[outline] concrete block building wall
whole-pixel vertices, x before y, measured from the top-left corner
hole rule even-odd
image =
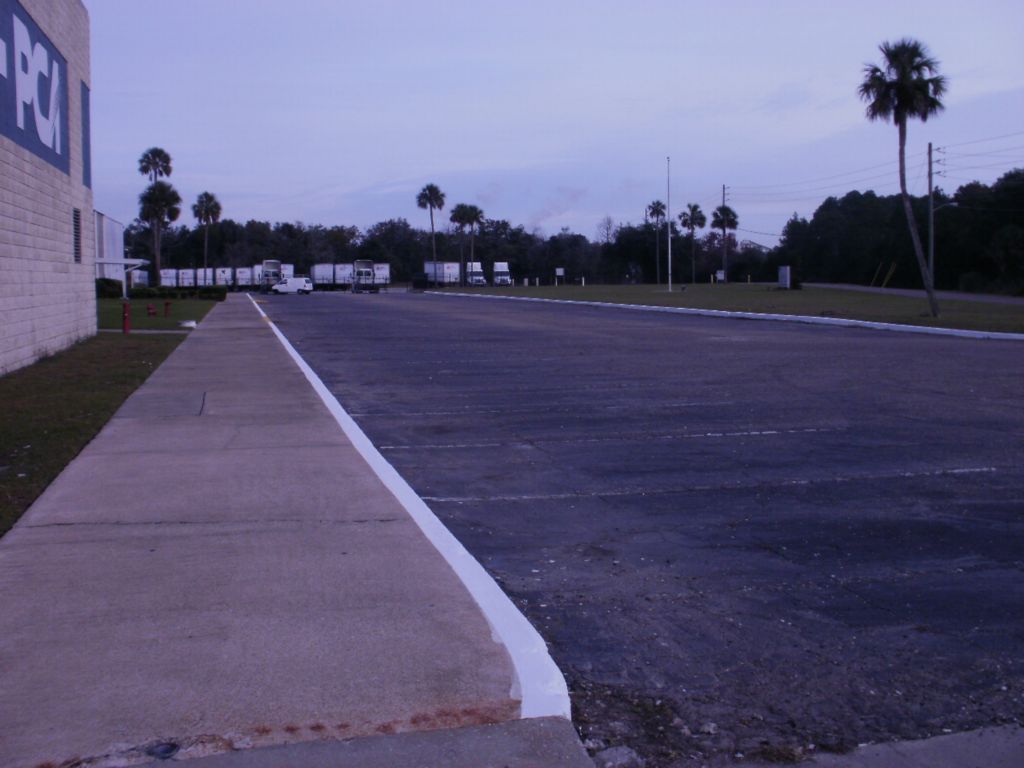
[[[90,86],[89,15],[80,0],[0,0],[0,171],[0,376],[96,333],[95,270],[95,243],[87,103]],[[56,127],[52,132],[36,126],[48,126],[47,117]],[[66,61],[62,71],[55,50]],[[74,213],[79,211],[77,237]]]

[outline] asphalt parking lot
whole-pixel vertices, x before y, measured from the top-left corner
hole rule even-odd
[[[388,459],[517,602],[548,642],[573,692],[574,720],[592,748],[627,744],[656,766],[730,762],[738,759],[792,760],[814,751],[846,751],[863,742],[916,738],[1024,720],[1024,342],[991,341],[393,292],[377,296],[341,294],[269,297],[263,307]]]

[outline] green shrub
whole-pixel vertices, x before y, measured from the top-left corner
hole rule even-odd
[[[98,278],[96,281],[96,294],[97,298],[108,299],[117,299],[122,298],[122,282],[107,278]]]

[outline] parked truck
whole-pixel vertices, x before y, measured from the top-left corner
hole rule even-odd
[[[179,269],[177,272],[177,281],[178,287],[185,288],[195,287],[195,269]]]
[[[353,274],[352,293],[358,293],[365,292],[376,293],[380,289],[375,285],[374,276],[374,263],[369,260],[356,260],[353,264]]]
[[[335,265],[329,263],[313,264],[311,270],[311,279],[318,290],[322,290],[326,288],[332,288],[335,284]]]
[[[259,284],[261,293],[266,293],[282,278],[282,266],[280,260],[264,260],[260,268],[260,277]]]
[[[281,274],[281,278],[290,278],[295,276],[294,268],[293,264],[286,263],[282,263],[280,269]]]
[[[201,287],[212,286],[214,283],[214,268],[199,268],[195,270],[196,287]]]
[[[233,269],[230,267],[216,267],[214,276],[215,278],[215,283],[217,286],[230,287],[234,284],[233,275]]]
[[[494,262],[493,286],[510,286],[513,284],[508,264],[507,262]]]
[[[163,268],[159,270],[159,285],[162,287],[177,287],[177,270],[175,269]]]
[[[425,261],[424,265],[424,269],[429,283],[440,285],[458,284],[460,280],[460,266],[458,262]]]
[[[467,284],[471,286],[486,286],[487,282],[482,269],[482,264],[479,262],[469,262],[467,265]]]
[[[379,288],[384,287],[385,289],[390,285],[391,279],[390,263],[373,263],[374,284]]]
[[[240,288],[247,288],[253,286],[253,268],[249,267],[238,267],[235,271],[235,285]]]
[[[350,287],[354,284],[353,267],[351,263],[334,264],[334,285],[341,287]]]

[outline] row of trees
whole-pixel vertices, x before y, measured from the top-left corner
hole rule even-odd
[[[842,282],[920,288],[922,283],[913,241],[907,235],[904,201],[901,195],[878,196],[871,192],[851,192],[842,197],[830,197],[821,204],[809,220],[794,215],[785,226],[780,244],[772,253],[772,259],[793,265],[798,275],[805,281]],[[1018,169],[1005,174],[991,186],[975,182],[962,186],[951,196],[938,189],[935,195],[934,262],[934,286],[939,289],[1024,293],[1024,170]],[[928,208],[927,197],[910,199],[914,220],[926,220]]]
[[[355,227],[221,220],[194,228],[169,225],[162,235],[165,264],[174,267],[199,267],[208,258],[210,265],[248,266],[269,258],[295,263],[300,273],[307,273],[314,263],[350,262],[360,257],[390,263],[396,280],[406,280],[422,270],[426,259],[460,260],[470,246],[489,270],[494,261],[508,261],[515,276],[551,280],[555,267],[565,267],[571,280],[585,277],[588,282],[653,282],[666,279],[665,224],[651,220],[617,225],[608,217],[601,221],[593,239],[565,230],[547,238],[504,220],[474,217],[475,223],[460,226],[450,221],[424,232],[403,219],[391,219],[362,230]],[[879,284],[888,276],[888,286],[921,287],[921,279],[907,228],[901,197],[852,192],[825,200],[809,220],[794,215],[786,225],[778,247],[771,250],[748,241],[737,242],[734,226],[722,228],[712,216],[712,230],[702,235],[708,219],[699,206],[690,204],[672,223],[673,283],[706,282],[723,264],[723,245],[727,250],[729,280],[774,280],[778,264],[792,265],[799,280]],[[1008,173],[992,186],[971,182],[950,195],[939,190],[936,195],[935,238],[936,287],[1014,291],[1024,278],[1024,169]],[[138,219],[126,232],[131,255],[152,260],[153,241],[150,223]],[[911,198],[914,216],[922,221],[927,211],[927,198]]]
[[[349,226],[327,227],[300,223],[238,222],[226,218],[203,227],[168,226],[162,236],[165,266],[180,268],[203,266],[206,252],[211,266],[249,266],[269,258],[295,264],[297,272],[308,274],[313,264],[350,262],[361,258],[390,263],[395,280],[404,281],[423,271],[424,262],[435,258],[445,261],[461,261],[469,251],[471,261],[480,255],[487,272],[496,260],[508,262],[514,275],[550,281],[556,267],[564,267],[570,279],[586,278],[588,282],[654,282],[659,272],[665,278],[665,229],[652,223],[611,225],[597,242],[566,229],[549,238],[504,220],[481,218],[473,225],[452,223],[440,230],[424,231],[399,218],[380,222],[364,230]],[[720,230],[702,236],[672,224],[674,253],[673,280],[680,283],[693,279],[706,282],[715,270],[720,269],[723,240]],[[738,243],[730,231],[725,243],[730,252],[730,279],[770,279],[761,264],[768,250],[750,242]],[[125,231],[130,255],[150,259],[153,249],[150,223],[138,220]],[[656,261],[655,244],[659,239],[663,247]]]

